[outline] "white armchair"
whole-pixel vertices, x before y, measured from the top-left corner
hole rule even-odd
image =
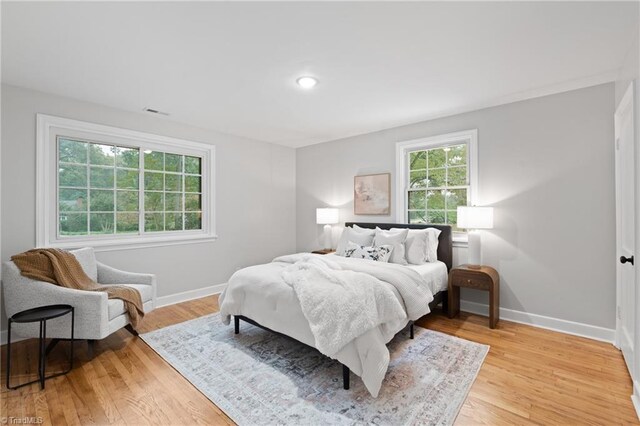
[[[20,311],[45,305],[60,304],[68,304],[75,308],[74,339],[101,340],[119,329],[129,325],[129,318],[125,313],[124,302],[119,299],[108,299],[106,293],[71,289],[32,279],[21,275],[19,268],[12,262],[5,262],[2,275],[5,310],[9,317]],[[72,251],[89,277],[102,285],[121,284],[136,288],[140,293],[145,314],[156,308],[156,277],[152,274],[142,274],[122,271],[97,262],[92,247]],[[71,316],[67,315],[47,322],[47,338],[62,339],[69,338]],[[22,337],[39,337],[39,327],[37,323],[14,323],[11,331]]]

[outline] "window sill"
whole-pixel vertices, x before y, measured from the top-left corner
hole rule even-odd
[[[50,242],[43,244],[44,247],[49,247],[67,249],[74,249],[82,247],[92,247],[98,252],[114,251],[178,245],[206,243],[216,241],[218,237],[214,234],[196,234],[198,235],[165,236],[123,238],[104,240],[94,239]]]
[[[465,236],[455,237],[453,238],[453,242],[452,247],[467,248],[468,246],[468,239],[466,235]]]

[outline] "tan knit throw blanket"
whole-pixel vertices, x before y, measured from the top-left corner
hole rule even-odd
[[[116,298],[123,300],[127,312],[129,316],[131,325],[135,329],[144,316],[143,306],[140,294],[135,288],[117,285],[104,286],[93,281],[84,271],[75,256],[67,251],[56,249],[34,249],[17,255],[12,256],[11,260],[15,263],[20,270],[22,275],[37,280],[46,282],[73,289],[89,291],[103,291],[107,293],[109,299]]]

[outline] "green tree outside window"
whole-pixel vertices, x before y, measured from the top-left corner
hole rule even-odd
[[[459,231],[457,224],[457,207],[467,205],[469,185],[468,150],[467,144],[453,145],[415,151],[409,153],[407,158],[408,164],[407,200],[408,216],[409,223],[420,223],[447,224],[451,225],[454,231]]]

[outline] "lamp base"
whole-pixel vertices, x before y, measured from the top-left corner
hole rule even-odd
[[[332,236],[331,225],[329,224],[325,224],[323,229],[324,231],[324,249],[327,250],[331,250],[332,248]]]
[[[481,236],[478,230],[470,230],[468,234],[468,262],[470,269],[477,269],[482,262],[481,259]]]
[[[467,268],[476,270],[481,269],[482,266],[480,265],[472,264],[474,265],[470,264],[469,265],[468,263]]]

